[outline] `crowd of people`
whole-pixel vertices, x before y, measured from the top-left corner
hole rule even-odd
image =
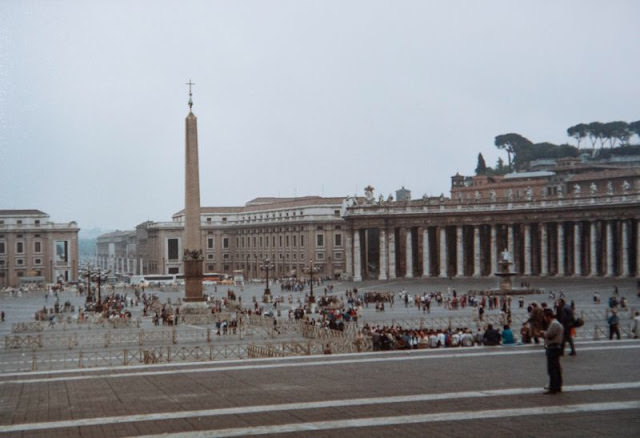
[[[484,345],[490,346],[505,345],[512,345],[516,343],[512,330],[508,325],[503,327],[502,332],[494,328],[492,324],[488,324],[485,330],[478,328],[475,332],[471,329],[466,327],[451,329],[410,329],[404,328],[399,325],[389,326],[370,326],[366,324],[362,331],[362,335],[371,338],[374,350],[410,349],[452,347],[468,347]]]
[[[344,297],[332,294],[334,286],[319,279],[315,279],[314,286],[323,286],[324,290],[317,290],[315,300],[310,299],[310,295],[300,296],[296,305],[289,293],[289,308],[284,313],[290,320],[306,318],[323,327],[339,328],[350,322],[359,320],[370,303],[375,303],[376,310],[382,312],[396,304],[428,314],[435,305],[441,309],[454,310],[470,308],[476,327],[475,331],[465,327],[453,329],[428,330],[391,326],[368,328],[371,334],[387,347],[408,348],[467,345],[461,339],[473,338],[472,345],[509,345],[515,343],[540,343],[543,339],[542,332],[546,329],[544,311],[549,308],[563,328],[563,347],[568,344],[570,356],[576,354],[574,342],[575,332],[583,323],[576,315],[575,303],[566,301],[563,293],[549,292],[549,298],[554,304],[548,305],[544,302],[530,301],[526,309],[529,318],[518,328],[512,329],[512,309],[516,306],[523,310],[526,301],[522,296],[515,299],[509,295],[492,294],[481,290],[471,290],[465,293],[459,293],[454,289],[409,294],[406,290],[396,291],[370,291],[362,292],[355,288],[344,291]],[[112,319],[127,319],[132,317],[132,307],[143,304],[143,316],[151,317],[155,325],[175,325],[179,319],[179,303],[174,307],[156,303],[153,295],[145,293],[143,289],[133,286],[130,291],[103,291],[101,317]],[[628,309],[627,299],[615,291],[605,302],[608,308],[607,320],[610,339],[622,337],[619,310]],[[209,301],[212,313],[227,311],[231,302],[242,303],[231,288],[224,297]],[[273,310],[267,310],[255,299],[250,313],[281,318],[280,305],[286,301],[284,297],[274,297]],[[309,281],[285,279],[277,281],[283,291],[304,291],[309,285]],[[59,306],[58,294],[63,290],[61,285],[45,289],[45,302],[55,299],[55,307]],[[84,320],[84,314],[96,312],[95,292],[77,316],[80,321]],[[485,323],[486,311],[498,311],[500,318],[495,326]],[[632,337],[640,336],[640,318],[636,314],[632,324]],[[600,292],[593,294],[594,304],[600,303]]]

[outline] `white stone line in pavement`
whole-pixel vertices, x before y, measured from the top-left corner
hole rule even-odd
[[[533,388],[515,388],[492,390],[469,391],[433,394],[423,394],[366,398],[290,403],[267,405],[241,406],[237,407],[187,411],[90,418],[47,422],[17,424],[4,426],[0,426],[0,432],[10,432],[92,426],[108,424],[116,422],[137,422],[170,420],[228,415],[243,415],[257,413],[291,411],[300,410],[400,403],[426,402],[472,398],[541,394],[541,387]],[[569,392],[617,390],[636,389],[640,388],[640,382],[624,382],[616,383],[565,386],[562,391]]]
[[[494,410],[451,412],[432,414],[363,418],[343,420],[324,421],[238,428],[172,433],[140,436],[136,438],[153,438],[161,436],[165,438],[179,437],[184,438],[206,438],[250,436],[281,433],[300,432],[353,428],[373,427],[438,422],[454,421],[483,420],[494,418],[521,417],[536,415],[544,415],[544,416],[590,412],[613,411],[636,409],[640,408],[640,401],[597,403],[560,406],[535,407]]]
[[[28,372],[0,374],[0,379],[7,377],[23,377],[41,375],[49,376],[59,374],[84,373],[80,376],[48,377],[37,379],[4,380],[0,381],[0,385],[41,383],[48,382],[133,377],[151,375],[157,375],[201,373],[207,373],[295,367],[323,366],[359,363],[372,363],[419,360],[479,357],[484,356],[497,356],[543,354],[542,347],[521,349],[516,347],[508,347],[498,350],[494,347],[484,347],[475,351],[463,348],[464,352],[456,352],[443,350],[415,350],[333,355],[331,360],[326,356],[311,356],[290,357],[269,359],[267,363],[252,363],[257,360],[238,360],[219,362],[209,362],[208,366],[202,367],[203,362],[179,363],[130,367],[108,367],[53,371]],[[584,347],[578,351],[599,351],[629,349],[640,349],[640,343],[635,342],[631,344],[620,344],[596,347]],[[106,371],[111,372],[119,370],[131,370],[123,373],[88,375],[88,373],[102,372]],[[176,369],[177,368],[199,365],[199,368]],[[323,357],[325,360],[308,360],[318,357]],[[171,366],[170,370],[157,369],[159,367],[165,368]],[[218,366],[222,363],[230,364],[226,366]],[[374,355],[383,357],[369,357]]]

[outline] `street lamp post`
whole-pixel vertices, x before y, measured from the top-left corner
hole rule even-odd
[[[101,285],[103,281],[107,280],[110,270],[104,271],[98,267],[94,267],[88,264],[79,272],[79,275],[87,279],[87,297],[86,302],[93,302],[94,298],[91,289],[91,282],[97,282],[98,288],[98,296],[97,301],[94,308],[96,312],[102,312],[101,289]]]
[[[274,266],[271,262],[269,258],[265,258],[263,261],[262,265],[260,266],[261,270],[265,271],[266,277],[266,286],[264,290],[263,301],[264,302],[271,302],[271,294],[269,286],[269,270],[271,269],[272,270]]]
[[[315,297],[313,291],[313,275],[316,271],[317,273],[319,269],[316,265],[315,266],[313,260],[310,260],[310,262],[309,267],[305,268],[305,272],[309,273],[310,277],[310,293],[309,300],[310,304],[315,302]]]

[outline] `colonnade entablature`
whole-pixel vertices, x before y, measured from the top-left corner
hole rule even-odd
[[[380,204],[361,204],[347,207],[343,217],[357,216],[358,217],[377,216],[386,218],[399,215],[403,216],[422,215],[426,213],[433,215],[450,215],[454,213],[510,212],[519,211],[533,211],[543,209],[572,209],[581,208],[591,209],[595,207],[600,208],[605,208],[609,206],[634,205],[640,203],[640,193],[630,193],[622,195],[598,196],[574,198],[562,198],[513,201],[483,201],[471,203],[463,203],[446,198],[440,201],[436,202],[431,198],[423,200],[417,200]]]

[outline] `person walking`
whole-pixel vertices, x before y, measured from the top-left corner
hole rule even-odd
[[[573,328],[575,321],[574,309],[570,304],[566,303],[564,299],[560,298],[557,303],[557,320],[562,324],[564,332],[563,334],[562,349],[562,354],[564,354],[565,343],[568,343],[571,349],[570,354],[571,356],[575,356],[576,352],[573,339],[571,333],[571,329]]]
[[[609,339],[612,340],[615,333],[619,341],[621,337],[619,326],[620,321],[615,308],[611,308],[611,315],[608,319],[609,329]]]
[[[640,312],[636,311],[634,314],[633,324],[632,328],[633,338],[635,339],[639,338],[640,334]]]
[[[564,329],[561,323],[555,317],[553,310],[545,308],[544,313],[545,322],[547,323],[547,330],[543,332],[546,350],[547,368],[547,372],[549,376],[549,384],[544,394],[556,394],[562,392],[562,371],[560,363],[560,358],[562,354],[562,345],[564,334]]]

